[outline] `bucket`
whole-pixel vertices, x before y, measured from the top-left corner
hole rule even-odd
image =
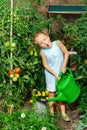
[[[56,80],[56,94],[57,96],[53,98],[49,98],[48,101],[59,101],[66,102],[70,104],[76,101],[77,97],[78,98],[80,94],[80,88],[76,82],[75,81],[72,73],[70,69],[68,67],[66,73],[63,74],[62,72],[60,81]]]

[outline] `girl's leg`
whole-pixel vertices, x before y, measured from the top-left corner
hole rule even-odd
[[[62,116],[66,115],[65,106],[66,105],[61,102],[59,102],[59,104]]]
[[[51,115],[52,114],[54,114],[54,107],[55,103],[56,102],[52,101],[50,102],[49,103],[49,107]],[[49,98],[55,97],[55,93],[51,92],[49,92]]]
[[[61,102],[59,103],[62,116],[65,121],[70,121],[69,117],[67,116],[66,111],[65,104],[64,104]]]

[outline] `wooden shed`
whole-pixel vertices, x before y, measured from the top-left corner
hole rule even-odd
[[[58,23],[57,19],[56,18],[57,15],[62,15],[65,19],[66,17],[67,22],[73,22],[81,16],[81,14],[85,13],[85,6],[83,5],[49,5],[47,13],[48,17],[49,18],[53,18],[54,20],[52,24],[52,31],[54,32],[61,28],[61,23]]]

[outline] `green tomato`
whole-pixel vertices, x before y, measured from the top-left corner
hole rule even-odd
[[[10,47],[10,42],[8,41],[9,42],[5,42],[4,45],[8,47],[9,45]]]
[[[12,80],[12,81],[16,82],[17,80],[17,78],[15,76]]]
[[[10,74],[10,78],[14,78],[14,74]]]
[[[16,47],[16,44],[15,43],[11,43],[11,47],[14,47],[12,48]]]
[[[11,53],[12,52],[15,50],[12,46],[10,49]]]

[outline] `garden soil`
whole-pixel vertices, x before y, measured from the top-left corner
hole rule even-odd
[[[70,120],[69,122],[65,122],[63,119],[59,118],[59,122],[56,124],[59,126],[61,126],[62,130],[77,130],[78,123],[80,119],[80,113],[76,106],[76,104],[72,104],[74,105],[69,105],[71,106],[67,105],[66,106],[67,115],[69,116]]]
[[[66,110],[68,115],[70,119],[70,121],[69,122],[65,122],[61,117],[62,116],[58,117],[57,114],[59,113],[55,112],[55,117],[54,117],[57,123],[55,124],[61,127],[62,129],[63,130],[77,130],[78,123],[80,119],[80,113],[77,107],[78,105],[79,104],[75,103],[70,105],[66,104]],[[24,107],[27,109],[29,109],[30,104],[29,104],[28,100],[26,103],[25,101]]]

